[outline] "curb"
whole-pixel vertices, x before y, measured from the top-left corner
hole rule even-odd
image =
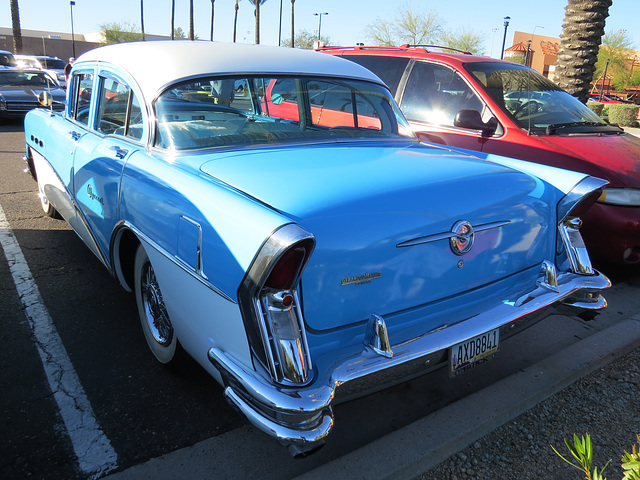
[[[412,479],[434,467],[449,457],[583,377],[605,366],[640,346],[640,315],[636,315],[589,337],[542,361],[483,390],[469,396],[366,446],[297,477],[296,480],[323,480],[327,478],[356,479]],[[443,441],[442,432],[446,432],[447,441]],[[495,398],[500,398],[504,402],[496,403]]]

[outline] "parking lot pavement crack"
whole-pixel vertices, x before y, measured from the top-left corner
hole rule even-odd
[[[79,466],[82,472],[92,477],[105,473],[117,467],[117,455],[95,418],[92,408],[82,386],[60,337],[42,300],[40,293],[19,245],[12,231],[1,206],[0,207],[0,245],[5,255],[19,297],[24,307],[24,312],[33,333],[36,346],[51,390],[53,394],[76,454]]]

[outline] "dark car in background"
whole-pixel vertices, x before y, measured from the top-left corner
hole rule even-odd
[[[323,47],[320,51],[349,59],[366,67],[378,75],[389,87],[416,134],[424,141],[512,157],[586,173],[609,180],[609,184],[596,204],[584,216],[583,236],[592,256],[619,263],[640,264],[640,140],[615,125],[608,124],[586,106],[548,79],[528,67],[510,62],[470,54],[433,51],[423,47],[406,45],[399,47]]]
[[[52,109],[57,110],[63,110],[66,97],[66,93],[50,75],[38,70],[24,70],[8,68],[0,70],[0,119],[15,118],[22,118],[30,110],[41,106],[38,97],[43,92],[49,92],[53,100]]]
[[[2,50],[0,50],[0,67],[16,67],[17,63],[14,56],[11,52]]]

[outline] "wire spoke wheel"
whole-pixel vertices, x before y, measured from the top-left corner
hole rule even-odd
[[[176,354],[177,344],[176,335],[165,305],[161,290],[152,265],[146,252],[143,247],[139,245],[135,259],[135,288],[136,300],[143,333],[150,349],[159,362],[166,364],[172,362]]]

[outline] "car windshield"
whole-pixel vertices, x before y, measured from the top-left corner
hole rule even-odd
[[[242,144],[285,142],[328,139],[333,140],[361,138],[395,138],[412,135],[405,120],[386,88],[370,82],[324,77],[270,77],[205,77],[180,83],[166,90],[155,103],[157,126],[155,145],[160,148],[185,150]]]
[[[465,69],[474,76],[497,105],[510,115],[521,128],[531,131],[538,130],[549,131],[549,128],[556,128],[561,126],[586,127],[608,126],[598,115],[574,97],[543,76],[532,70],[521,65],[492,62],[465,63]]]
[[[0,71],[0,86],[21,86],[44,87],[50,86],[53,87],[57,87],[54,81],[47,75],[43,73],[37,72],[11,71]]]

